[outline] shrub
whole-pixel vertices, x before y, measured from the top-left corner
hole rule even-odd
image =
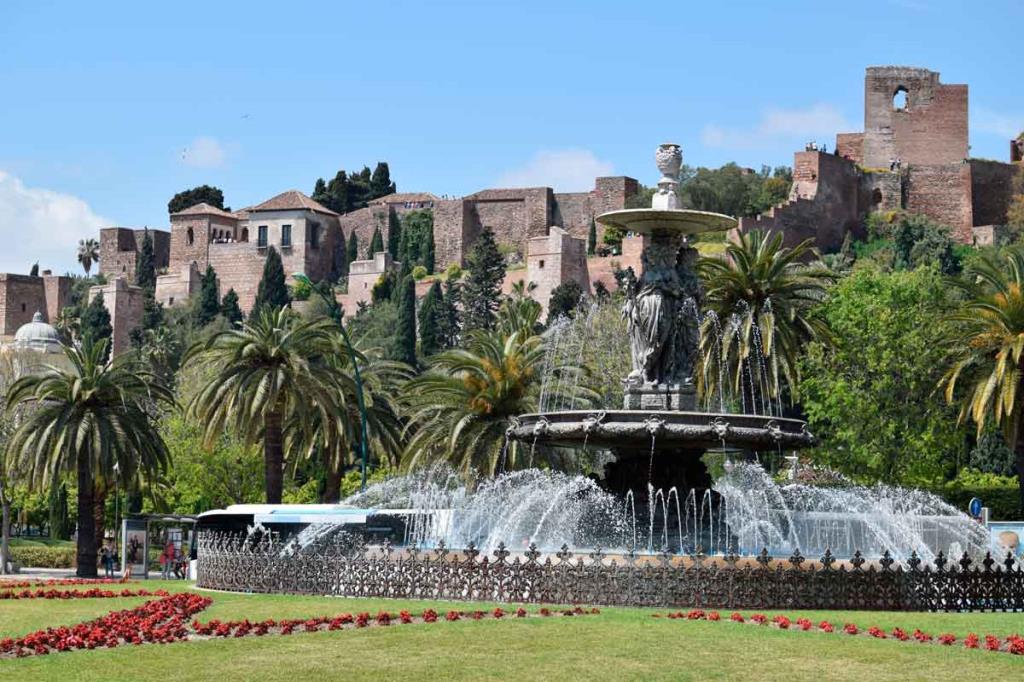
[[[46,568],[74,568],[76,561],[76,548],[72,546],[23,546],[19,547],[11,547],[10,552],[13,561],[23,567]]]
[[[971,498],[978,497],[989,510],[992,520],[1007,520],[1016,518],[1018,514],[1019,488],[1016,476],[1003,476],[965,468],[961,470],[955,479],[945,484],[942,490],[937,491],[946,501],[961,510],[966,510]]]
[[[412,269],[411,274],[414,279],[418,281],[423,279],[429,274],[426,267],[422,265],[417,265]]]
[[[452,263],[446,268],[445,273],[447,279],[452,280],[457,280],[461,278],[463,274],[463,270],[461,266],[457,263]]]

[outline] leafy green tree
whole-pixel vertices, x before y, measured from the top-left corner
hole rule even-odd
[[[400,356],[397,346],[396,330],[398,325],[398,305],[390,300],[381,300],[370,306],[358,309],[356,315],[348,321],[348,328],[352,339],[357,346],[365,348],[379,348],[386,359],[393,360]]]
[[[90,275],[92,264],[99,261],[100,251],[99,243],[95,239],[89,238],[90,239],[80,240],[77,249],[77,260],[82,266],[87,276]]]
[[[758,173],[732,163],[728,163],[717,169],[683,167],[678,193],[684,205],[700,210],[723,213],[739,217],[755,215],[786,199],[789,194],[793,172],[787,167],[770,168],[765,165]]]
[[[941,483],[966,449],[965,433],[956,426],[955,413],[941,405],[934,388],[944,372],[944,341],[951,330],[941,316],[952,302],[947,284],[934,268],[889,273],[867,267],[858,269],[837,284],[815,313],[832,332],[832,343],[811,342],[801,363],[800,401],[806,413],[811,431],[822,441],[810,456],[864,483],[878,482],[930,486]]]
[[[560,317],[574,317],[585,295],[579,283],[574,280],[569,280],[559,285],[552,291],[548,306],[548,318],[549,322]]]
[[[99,342],[111,339],[113,331],[110,314],[104,303],[102,294],[97,293],[82,313],[80,320],[80,332],[82,341],[91,343],[99,348]],[[104,353],[109,350],[108,345],[103,345]]]
[[[219,313],[233,325],[237,325],[241,323],[244,318],[239,305],[239,297],[232,287],[231,287],[222,299]]]
[[[369,198],[373,199],[392,194],[396,192],[396,184],[390,178],[390,172],[387,162],[378,162],[372,173],[369,186]]]
[[[428,273],[433,273],[435,264],[435,248],[433,236],[433,213],[429,208],[407,212],[402,218],[402,235],[400,247],[397,259],[412,266],[420,265],[426,268]]]
[[[203,440],[207,447],[212,446],[226,429],[238,435],[246,445],[263,441],[266,503],[281,503],[284,469],[283,424],[290,414],[329,421],[334,413],[345,408],[339,402],[344,394],[341,380],[326,359],[334,350],[335,323],[329,319],[301,320],[290,309],[267,306],[258,316],[239,328],[220,332],[205,342],[195,344],[186,354],[186,365],[193,363],[197,371],[206,372],[206,381],[188,403],[188,416],[203,424]]]
[[[156,271],[155,266],[153,240],[147,228],[144,232],[142,243],[138,259],[136,260],[135,284],[145,290],[155,291],[156,285]]]
[[[590,223],[588,232],[587,249],[588,255],[593,255],[596,253],[597,241],[597,234],[596,221],[592,216]]]
[[[407,443],[402,462],[404,468],[411,469],[428,466],[437,461],[448,461],[470,479],[477,474],[493,476],[503,468],[517,468],[529,465],[523,455],[531,450],[511,440],[505,449],[505,433],[516,415],[536,411],[545,353],[542,338],[531,331],[540,313],[539,304],[534,310],[534,319],[498,320],[491,330],[482,329],[470,332],[464,348],[443,352],[430,359],[428,371],[410,381],[403,392],[408,411]],[[591,392],[576,388],[577,384],[566,382],[581,397],[592,398]],[[556,369],[569,373],[578,368],[565,367]],[[518,329],[510,334],[504,333],[514,327]]]
[[[622,229],[615,226],[606,226],[602,238],[602,242],[614,253],[621,253],[622,242],[626,235]]]
[[[465,331],[493,328],[501,298],[501,285],[506,273],[505,261],[497,246],[493,231],[489,228],[484,228],[469,250],[466,261],[469,272],[463,291],[463,327]]]
[[[49,511],[49,536],[51,540],[66,540],[70,538],[70,522],[68,510],[68,494],[66,485],[63,481],[55,480],[50,486],[48,493]]]
[[[290,298],[282,261],[280,256],[273,246],[269,246],[261,280],[258,286],[257,294],[250,315],[250,319],[254,320],[260,317],[263,310],[281,309],[289,305]]]
[[[909,269],[935,263],[943,274],[952,275],[958,273],[961,269],[960,259],[954,248],[954,242],[949,233],[948,228],[940,225],[921,215],[909,215],[901,218],[892,229],[891,237],[894,244],[895,260],[894,266],[898,269]]]
[[[378,225],[374,230],[371,240],[367,257],[368,260],[372,260],[376,253],[382,252],[385,250],[382,236]]]
[[[1002,427],[1006,442],[1014,445],[1015,464],[1019,485],[1019,508],[1024,514],[1024,423],[1021,384],[1024,373],[1024,250],[1017,246],[1000,255],[991,252],[983,253],[965,268],[964,277],[953,281],[964,293],[967,300],[949,317],[953,325],[946,338],[951,347],[952,363],[942,382],[947,402],[960,404],[960,420],[974,420],[980,435],[988,424]]]
[[[224,196],[222,190],[216,187],[208,185],[204,185],[179,192],[172,197],[168,204],[168,212],[172,214],[177,213],[200,203],[206,203],[219,209],[226,210],[224,204]]]
[[[33,481],[44,486],[56,484],[61,473],[74,470],[76,476],[78,519],[77,576],[85,578],[96,578],[97,550],[93,496],[98,476],[116,463],[125,479],[133,479],[138,471],[150,477],[165,471],[169,463],[169,453],[150,415],[153,403],[173,404],[173,395],[157,378],[140,370],[131,355],[121,355],[107,363],[107,342],[87,340],[81,348],[65,347],[67,369],[50,366],[16,380],[7,396],[8,410],[27,403],[36,407],[13,435],[8,446],[18,468],[28,473]]]
[[[760,374],[754,368],[763,363],[767,370],[768,393],[773,398],[780,398],[783,380],[792,389],[797,389],[800,377],[798,361],[802,347],[809,341],[829,342],[829,329],[826,319],[811,314],[813,308],[824,299],[827,287],[835,280],[833,274],[819,263],[803,263],[815,253],[810,238],[792,248],[783,247],[783,234],[755,231],[740,235],[738,243],[730,243],[726,248],[726,258],[702,258],[698,264],[698,271],[705,284],[705,307],[716,315],[706,317],[701,327],[701,371],[697,372],[699,388],[704,395],[713,394],[723,374],[733,395],[745,395],[748,403],[754,398],[747,395],[749,383],[743,378]],[[723,334],[714,322],[715,318],[730,330]]]
[[[398,318],[397,337],[399,353],[395,359],[413,367],[417,365],[416,348],[417,337],[416,330],[416,311],[415,282],[411,276],[406,276],[401,280],[398,290]]]
[[[418,317],[420,340],[420,352],[422,356],[428,358],[436,354],[442,349],[441,326],[441,319],[444,313],[444,298],[440,282],[435,280],[422,301]]]
[[[994,474],[1002,476],[1014,476],[1014,464],[1015,456],[1012,449],[1007,446],[1005,438],[999,430],[993,429],[985,432],[978,436],[976,445],[972,448],[969,459],[970,467],[981,472]]]
[[[160,431],[174,463],[168,472],[164,495],[169,512],[181,514],[196,514],[211,509],[223,508],[232,504],[259,503],[263,496],[263,459],[257,448],[245,445],[242,441],[226,432],[221,434],[209,447],[204,446],[202,426],[180,414],[171,414],[160,423]]]
[[[398,277],[392,270],[381,274],[371,290],[371,303],[376,304],[385,301],[392,300]]]
[[[359,260],[358,239],[357,235],[354,229],[353,229],[349,236],[347,244],[347,260],[349,265],[355,261]]]
[[[200,280],[200,287],[199,296],[193,301],[193,314],[196,326],[203,327],[210,323],[220,314],[221,308],[219,299],[216,273],[211,265],[208,265]],[[237,307],[237,295],[235,303]]]

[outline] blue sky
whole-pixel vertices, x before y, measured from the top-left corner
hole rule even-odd
[[[488,186],[550,184],[561,190],[586,190],[595,174],[627,174],[649,183],[657,179],[651,158],[655,144],[669,139],[682,144],[687,164],[716,166],[732,160],[748,166],[791,164],[792,152],[810,138],[832,145],[835,132],[862,129],[863,73],[867,65],[906,64],[939,70],[943,82],[970,84],[972,155],[1006,160],[1009,136],[1024,129],[1019,47],[1024,4],[1016,2],[865,1],[860,3],[802,2],[490,2],[254,2],[94,3],[5,0],[0,6],[0,223],[0,271],[26,271],[34,260],[60,271],[73,268],[75,244],[102,224],[167,227],[166,202],[175,191],[203,183],[221,186],[231,207],[242,207],[294,187],[309,193],[316,178],[387,159],[400,189],[462,195]]]

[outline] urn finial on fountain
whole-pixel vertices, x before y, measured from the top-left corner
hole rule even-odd
[[[655,158],[658,169],[663,175],[658,182],[658,189],[652,199],[652,209],[670,210],[679,209],[679,204],[676,189],[678,182],[678,177],[682,162],[682,154],[680,146],[674,143],[662,143],[656,151]]]

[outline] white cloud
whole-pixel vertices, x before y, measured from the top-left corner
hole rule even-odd
[[[39,261],[41,269],[51,269],[60,273],[74,268],[77,243],[80,238],[98,238],[99,227],[112,223],[94,213],[85,201],[75,196],[43,188],[27,187],[20,179],[0,170],[0,238],[5,246],[0,253],[0,272],[27,273],[33,262]]]
[[[983,107],[976,107],[972,112],[970,124],[971,130],[995,135],[1007,140],[1018,137],[1024,129],[1024,115],[1008,115],[999,113]]]
[[[595,177],[611,175],[614,167],[611,162],[600,160],[591,151],[583,149],[564,149],[562,150],[543,150],[536,153],[525,166],[507,171],[498,178],[495,186],[512,188],[547,186],[561,192],[575,192],[593,189]]]
[[[836,133],[851,131],[856,129],[835,106],[825,103],[819,103],[805,109],[769,109],[764,111],[759,121],[752,127],[731,128],[712,124],[706,125],[701,134],[701,142],[708,147],[742,149],[773,147],[783,143],[787,144],[802,143],[810,140],[831,141]]]
[[[183,163],[196,168],[216,168],[224,165],[227,158],[227,153],[224,147],[216,138],[201,136],[191,141],[186,147],[181,150],[180,156]]]

